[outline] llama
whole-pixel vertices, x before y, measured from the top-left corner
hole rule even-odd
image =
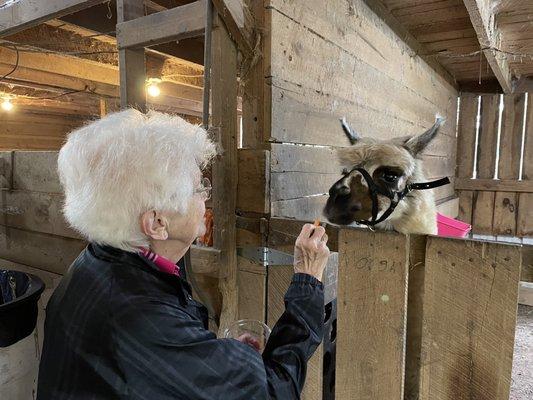
[[[419,157],[421,153],[436,136],[445,119],[437,118],[435,124],[423,134],[412,137],[406,137],[383,141],[370,138],[362,138],[355,134],[343,118],[342,125],[353,146],[338,150],[338,156],[344,169],[342,178],[330,188],[328,199],[323,213],[331,223],[342,225],[357,223],[384,230],[394,230],[401,233],[437,234],[436,206],[432,191],[422,189],[429,189],[449,183],[447,178],[432,182],[426,182],[423,170],[422,161]]]

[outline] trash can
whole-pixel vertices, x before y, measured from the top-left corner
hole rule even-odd
[[[34,275],[18,271],[0,269],[0,348],[9,346],[25,338],[32,333],[35,328],[37,319],[38,311],[37,303],[44,289],[44,283],[40,278]]]

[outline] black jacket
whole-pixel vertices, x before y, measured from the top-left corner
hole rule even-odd
[[[175,276],[159,272],[154,264],[138,255],[113,248],[91,244],[76,259],[52,296],[46,311],[44,346],[39,371],[37,400],[86,399],[222,399],[226,400],[277,399],[289,400],[299,398],[306,374],[306,364],[322,339],[323,333],[323,288],[321,283],[309,275],[295,274],[285,298],[286,310],[275,326],[262,356],[249,346],[233,339],[217,339],[215,334],[207,330],[207,313],[205,307],[192,299],[190,287],[186,281]]]

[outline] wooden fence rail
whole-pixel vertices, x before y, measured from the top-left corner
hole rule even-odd
[[[407,236],[389,232],[372,232],[362,229],[328,227],[329,246],[338,256],[338,277],[328,273],[327,283],[338,281],[335,334],[329,326],[326,336],[336,347],[336,364],[326,366],[327,353],[322,347],[311,361],[304,399],[330,399],[325,387],[321,388],[322,378],[335,369],[335,398],[339,400],[365,399],[378,400],[404,399],[438,400],[478,398],[486,400],[507,400],[509,396],[521,258],[521,246],[488,242],[413,235]],[[282,297],[290,281],[292,266],[287,268],[273,267],[260,276],[266,299],[256,310],[267,310],[267,320],[272,324],[283,303]],[[303,222],[272,218],[268,225],[268,247],[290,252]]]

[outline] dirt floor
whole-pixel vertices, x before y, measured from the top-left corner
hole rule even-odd
[[[519,305],[515,342],[515,349],[513,362],[513,366],[511,390],[510,400],[529,400],[533,399],[533,307]]]

